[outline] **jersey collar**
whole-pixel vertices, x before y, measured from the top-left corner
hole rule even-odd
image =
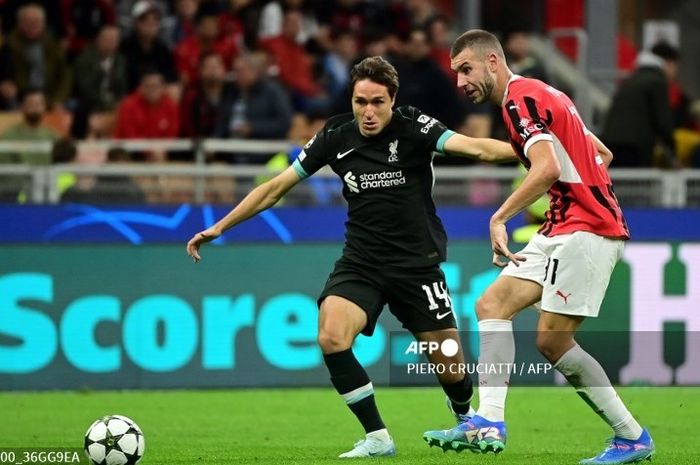
[[[509,90],[509,87],[511,83],[517,79],[521,78],[523,76],[513,73],[506,84],[506,88],[504,94],[501,104],[501,106],[504,106],[506,102]]]

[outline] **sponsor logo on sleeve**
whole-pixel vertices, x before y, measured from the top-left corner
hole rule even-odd
[[[310,147],[315,141],[317,137],[317,134],[315,134],[306,144],[303,148],[306,149]]]
[[[533,133],[543,131],[545,130],[544,125],[538,122],[529,122],[524,119],[520,121],[519,126],[523,129],[518,133],[524,140],[528,139]],[[524,125],[524,121],[529,124]]]
[[[434,118],[430,118],[430,121],[421,128],[420,132],[424,134],[427,134],[430,130],[437,122],[438,121]]]

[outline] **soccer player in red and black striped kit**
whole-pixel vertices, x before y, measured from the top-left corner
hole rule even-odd
[[[498,367],[513,365],[515,352],[512,319],[523,309],[535,304],[540,311],[537,329],[537,348],[569,382],[586,402],[615,432],[606,450],[594,457],[582,460],[582,464],[630,463],[650,458],[654,452],[654,444],[648,432],[639,425],[617,394],[600,364],[575,342],[575,332],[586,317],[597,317],[614,265],[619,259],[629,232],[607,171],[613,155],[586,127],[571,100],[562,92],[538,80],[525,78],[512,73],[506,63],[501,45],[493,34],[482,30],[469,30],[456,39],[451,51],[451,66],[458,75],[457,84],[474,103],[492,102],[500,105],[511,143],[521,161],[529,171],[523,182],[491,217],[490,230],[494,264],[504,269],[498,279],[483,293],[476,306],[480,335],[480,362]],[[509,376],[509,370],[486,370],[479,377],[479,408],[475,416],[450,430],[425,432],[424,437],[429,444],[452,448],[499,452],[505,448],[506,436],[504,413]],[[545,193],[550,196],[550,207],[543,226],[522,251],[515,254],[509,250],[505,223]]]

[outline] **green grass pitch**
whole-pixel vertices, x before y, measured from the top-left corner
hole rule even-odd
[[[88,392],[0,393],[0,447],[80,447],[86,429],[94,419],[107,414],[124,414],[135,420],[146,434],[146,453],[141,463],[145,465],[210,464],[338,464],[337,454],[348,450],[363,434],[359,426],[332,387],[308,389],[262,389],[248,390]],[[397,456],[376,461],[398,464],[497,464],[559,465],[573,464],[600,451],[609,432],[607,427],[570,388],[536,388],[514,387],[509,391],[507,416],[509,436],[506,451],[497,456],[448,452],[428,447],[421,438],[423,430],[452,427],[452,421],[444,405],[444,396],[439,388],[379,388],[376,393],[381,412],[397,445]],[[700,414],[700,388],[636,388],[620,388],[620,394],[641,423],[650,429],[657,445],[656,464],[700,464],[700,443],[695,425]]]

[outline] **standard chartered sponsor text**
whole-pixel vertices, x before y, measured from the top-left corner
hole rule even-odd
[[[401,170],[397,171],[384,171],[376,173],[367,173],[359,176],[360,186],[363,189],[383,188],[390,187],[396,187],[406,183],[406,179]]]

